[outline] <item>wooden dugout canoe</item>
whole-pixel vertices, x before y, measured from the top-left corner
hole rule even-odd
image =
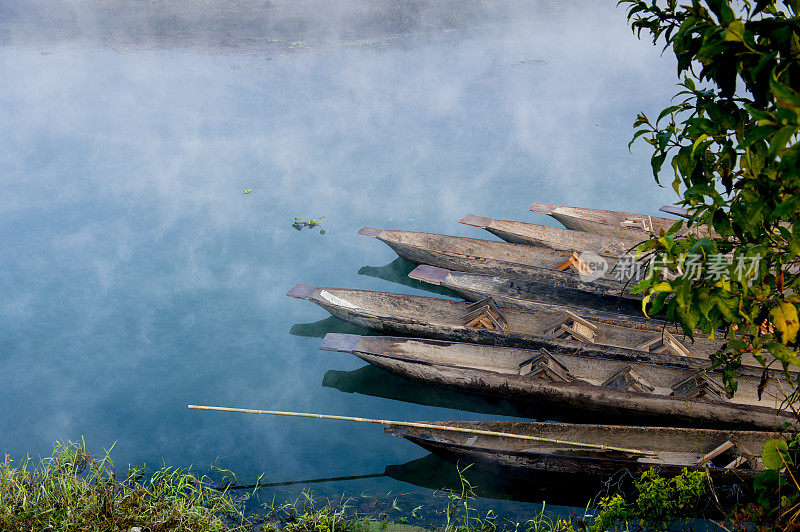
[[[636,476],[655,466],[664,477],[678,475],[685,468],[696,471],[707,470],[714,480],[721,483],[735,483],[749,480],[764,470],[759,453],[765,441],[777,435],[767,432],[596,425],[582,425],[558,423],[485,421],[430,421],[425,424],[545,437],[553,439],[618,446],[656,452],[656,456],[646,456],[511,438],[405,426],[387,425],[384,430],[386,434],[404,438],[447,460],[464,464],[475,464],[476,469],[518,479],[535,479],[539,472],[570,473],[605,477],[625,468]],[[735,444],[706,465],[695,465],[703,456],[726,444],[733,437]],[[724,467],[741,456],[748,461],[746,466],[728,470]]]
[[[693,370],[668,366],[550,353],[540,351],[423,339],[381,336],[365,337],[331,332],[324,339],[319,349],[351,353],[371,364],[401,376],[436,386],[507,399],[511,401],[555,403],[615,415],[631,415],[648,421],[659,420],[671,423],[701,423],[775,430],[783,421],[794,421],[791,413],[779,411],[783,390],[789,390],[784,380],[770,379],[760,400],[757,392],[759,378],[741,378],[736,395],[729,399],[722,391],[721,376],[698,374]]]
[[[388,245],[401,257],[419,264],[426,264],[458,271],[464,271],[533,280],[554,285],[580,289],[593,292],[612,294],[634,299],[642,298],[629,292],[631,287],[613,278],[584,278],[571,266],[564,266],[573,253],[540,247],[428,233],[396,230],[386,230],[364,226],[357,234],[376,238]],[[597,256],[609,273],[617,264],[618,258],[610,256]],[[559,266],[567,269],[558,270]]]
[[[407,275],[412,279],[443,287],[473,302],[490,296],[501,307],[541,310],[545,309],[545,305],[555,305],[569,307],[571,311],[583,316],[622,315],[633,321],[650,322],[643,314],[640,301],[607,294],[596,293],[534,281],[481,274],[455,271],[428,265],[419,265]]]
[[[684,346],[692,356],[681,356],[668,352],[624,347],[619,344],[631,346],[640,340],[651,342],[663,338],[659,333],[632,323],[619,323],[612,319],[592,317],[591,322],[597,326],[595,342],[581,342],[545,335],[544,331],[562,316],[552,312],[538,312],[505,308],[501,309],[508,326],[507,330],[470,327],[462,324],[461,319],[470,303],[445,299],[345,288],[321,287],[299,284],[288,291],[287,296],[311,301],[341,319],[362,327],[387,334],[431,338],[480,344],[537,349],[544,348],[554,354],[569,354],[601,358],[611,358],[625,361],[664,364],[696,370],[706,370],[709,366],[707,356],[711,347]],[[739,370],[739,376],[758,378],[762,375],[762,369],[744,365]],[[779,377],[783,372],[771,369],[769,374]]]
[[[636,246],[643,241],[644,237],[635,238],[595,234],[567,229],[517,221],[497,219],[470,214],[462,218],[459,223],[484,229],[504,240],[511,243],[531,245],[566,251],[588,251],[600,254],[617,255],[635,251]]]
[[[612,236],[634,238],[646,238],[652,230],[656,235],[661,231],[667,232],[677,220],[654,216],[616,211],[565,206],[547,203],[535,203],[528,207],[530,211],[548,215],[562,223],[567,229]],[[684,225],[678,234],[683,234],[692,231],[703,236],[708,236],[708,229],[697,227],[688,228]]]

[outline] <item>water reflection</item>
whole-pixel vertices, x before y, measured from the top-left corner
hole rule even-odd
[[[331,477],[301,479],[297,480],[267,483],[259,482],[251,484],[235,485],[220,485],[217,489],[237,490],[254,489],[270,488],[301,485],[307,485],[334,482],[342,482],[385,477],[387,473],[373,473],[367,474]]]
[[[646,149],[627,151],[633,117],[673,94],[674,66],[649,44],[632,38],[623,13],[612,4],[584,1],[573,7],[529,12],[531,23],[442,39],[401,39],[393,46],[341,48],[321,57],[313,50],[271,59],[256,55],[195,54],[190,50],[156,50],[117,54],[65,49],[43,56],[38,50],[0,49],[0,118],[5,127],[0,135],[0,359],[0,452],[48,456],[55,438],[81,439],[94,449],[114,443],[118,464],[207,465],[218,458],[240,477],[255,479],[264,471],[270,480],[343,477],[353,471],[372,473],[422,455],[416,446],[387,437],[376,427],[328,424],[186,411],[189,403],[325,412],[396,419],[458,419],[527,414],[511,404],[424,387],[383,374],[355,394],[320,385],[329,369],[354,370],[361,361],[318,351],[319,338],[328,332],[374,334],[332,318],[315,306],[290,302],[284,290],[296,283],[418,293],[392,250],[353,234],[363,225],[485,237],[482,230],[457,224],[466,212],[483,212],[499,218],[537,221],[526,207],[538,200],[647,213],[671,202],[673,192],[653,186]],[[398,483],[386,477],[334,483],[338,491],[395,490]],[[291,229],[293,217],[325,217],[326,235]],[[387,264],[381,268],[357,270],[359,264]],[[557,419],[537,409],[533,417]],[[548,64],[523,64],[532,57]]]
[[[548,504],[575,507],[583,507],[602,490],[604,484],[595,480],[578,478],[570,475],[541,473],[537,479],[533,481],[503,477],[480,471],[472,467],[465,468],[466,464],[456,465],[433,454],[429,454],[421,458],[399,465],[388,465],[385,470],[386,475],[397,480],[421,487],[436,490],[449,489],[457,492],[461,491],[460,469],[463,476],[472,486],[477,496],[484,498],[530,502],[541,502],[546,500]]]
[[[529,418],[548,418],[559,415],[554,411],[547,412],[542,409],[536,409],[516,404],[505,399],[482,396],[427,385],[395,375],[372,365],[368,365],[358,369],[349,371],[330,370],[325,373],[322,383],[323,387],[336,389],[343,392],[396,400],[420,405],[433,406],[463,411],[505,416]]]
[[[399,284],[413,288],[449,297],[462,299],[460,295],[444,287],[427,283],[410,278],[408,274],[418,266],[416,264],[401,257],[399,257],[382,267],[363,266],[358,270],[358,274],[376,278]]]
[[[589,411],[561,404],[550,404],[541,402],[511,401],[502,397],[477,394],[433,386],[399,376],[372,365],[368,365],[357,369],[348,371],[330,370],[325,373],[322,383],[323,387],[334,388],[343,392],[390,399],[419,405],[439,407],[460,411],[546,421],[578,423],[628,424],[632,422],[632,417],[600,412]],[[649,420],[648,424],[659,424]]]
[[[230,491],[275,488],[279,487],[353,481],[386,477],[419,487],[436,491],[452,490],[458,494],[462,488],[462,476],[472,486],[475,496],[482,498],[526,502],[540,502],[547,499],[548,504],[576,507],[582,507],[602,491],[604,484],[594,479],[582,479],[578,484],[574,476],[543,472],[533,481],[500,476],[482,471],[468,464],[454,464],[430,452],[427,456],[396,465],[387,465],[382,473],[371,473],[345,476],[302,479],[268,483],[260,482],[249,484],[219,486]]]
[[[291,326],[289,333],[294,336],[313,338],[322,338],[328,333],[338,333],[355,334],[364,336],[371,335],[378,335],[380,333],[351,324],[331,315],[330,317],[315,322],[307,323],[297,323]]]

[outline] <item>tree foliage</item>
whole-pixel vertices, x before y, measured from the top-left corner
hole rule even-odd
[[[792,387],[784,402],[796,411],[800,400],[799,380],[787,369],[798,365],[800,286],[800,21],[800,0],[767,0],[732,2],[725,0],[690,0],[681,5],[675,0],[623,0],[633,30],[640,38],[643,32],[675,55],[681,84],[672,102],[652,120],[644,114],[637,115],[633,141],[643,139],[652,147],[651,162],[654,177],[660,184],[666,174],[688,215],[687,229],[679,221],[665,234],[652,235],[638,250],[654,255],[654,265],[635,290],[646,293],[642,306],[650,313],[663,311],[692,338],[698,329],[708,335],[719,329],[727,330],[727,340],[721,352],[711,356],[715,365],[722,368],[725,385],[731,393],[736,391],[736,372],[745,353],[754,356],[765,368],[760,389],[766,385],[769,366],[782,366]],[[768,470],[756,480],[762,518],[786,528],[800,527],[800,467],[796,459],[799,437],[772,441],[765,445],[764,463]]]
[[[777,361],[785,367],[798,364],[798,330],[800,230],[800,35],[799,0],[730,3],[726,0],[693,0],[687,5],[679,5],[677,0],[624,0],[633,30],[641,37],[643,31],[676,55],[680,85],[673,102],[653,120],[642,114],[636,118],[634,140],[641,137],[652,146],[651,166],[657,182],[672,174],[672,185],[689,214],[689,233],[677,237],[681,223],[664,235],[655,235],[640,249],[657,254],[656,265],[636,289],[648,293],[645,299],[650,313],[663,310],[692,337],[697,329],[708,335],[720,327],[729,331],[726,349],[714,356],[714,363],[723,367],[726,386],[733,392],[736,387],[735,372],[744,353],[750,353],[766,367]],[[663,278],[665,269],[679,274],[673,279]]]

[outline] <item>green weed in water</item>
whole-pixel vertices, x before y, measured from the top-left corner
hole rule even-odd
[[[321,226],[324,216],[320,216],[319,218],[315,219],[304,219],[300,217],[295,217],[293,221],[292,227],[299,231],[300,231],[304,228],[312,229],[316,227]],[[325,234],[325,230],[320,227],[320,234]]]

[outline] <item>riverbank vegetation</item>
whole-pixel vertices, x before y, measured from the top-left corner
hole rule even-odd
[[[11,532],[54,530],[61,532],[100,530],[127,531],[134,527],[150,532],[173,531],[213,532],[253,530],[242,513],[240,502],[225,492],[215,490],[189,470],[165,467],[153,473],[145,481],[139,469],[129,467],[124,478],[118,479],[109,450],[100,460],[88,453],[84,442],[56,443],[52,456],[35,464],[29,457],[16,462],[7,454],[0,464],[0,530]]]
[[[800,406],[800,379],[789,368],[800,366],[798,343],[800,296],[800,71],[800,5],[794,0],[767,0],[732,2],[725,0],[697,0],[680,4],[675,0],[623,0],[634,32],[651,36],[654,43],[674,53],[682,80],[672,102],[653,120],[643,113],[636,118],[634,139],[643,138],[652,147],[652,173],[659,182],[667,176],[689,216],[690,231],[682,232],[684,222],[678,222],[665,234],[654,234],[638,251],[652,255],[653,265],[634,291],[646,293],[643,306],[651,315],[662,311],[691,338],[698,330],[707,335],[718,329],[727,330],[727,342],[720,352],[712,355],[713,365],[723,369],[723,379],[729,394],[737,390],[736,374],[745,353],[756,358],[764,368],[760,390],[764,389],[769,378],[768,367],[782,367],[792,388],[777,399],[797,413]],[[789,434],[789,442],[773,440],[766,444],[763,454],[768,470],[754,482],[764,514],[763,521],[787,530],[800,528],[800,465],[797,460],[797,438]]]
[[[420,507],[394,514],[391,521],[387,512],[359,514],[343,499],[337,502],[316,499],[311,491],[306,491],[294,502],[257,501],[258,487],[242,492],[226,487],[214,487],[209,478],[196,476],[191,470],[165,466],[145,476],[142,469],[127,467],[127,473],[119,477],[109,450],[98,459],[87,451],[85,442],[55,443],[53,455],[35,464],[29,457],[18,461],[7,455],[0,464],[0,531],[15,532],[38,530],[79,531],[163,531],[234,532],[249,530],[304,532],[379,532],[383,531],[420,532],[431,530],[446,532],[494,532],[505,530],[524,532],[597,532],[607,530],[658,530],[677,525],[688,531],[693,528],[693,518],[711,515],[721,521],[727,530],[745,530],[767,515],[770,507],[754,503],[750,506],[709,507],[705,503],[713,489],[705,473],[684,471],[680,476],[670,479],[661,477],[654,468],[635,479],[630,495],[615,494],[601,498],[576,515],[558,517],[546,512],[546,505],[525,520],[513,522],[490,511],[482,515],[476,508],[474,488],[459,468],[460,488],[443,490],[444,498],[434,511],[435,519],[418,520]],[[762,530],[773,529],[762,523]]]

